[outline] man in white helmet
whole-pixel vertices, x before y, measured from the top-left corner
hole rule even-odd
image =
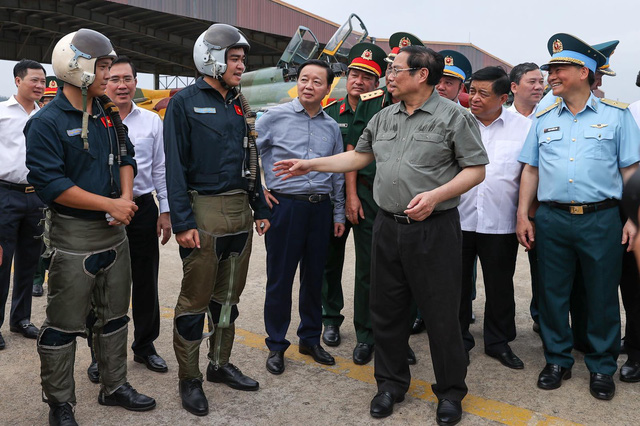
[[[60,94],[27,123],[25,130],[27,145],[26,165],[29,169],[28,179],[47,206],[44,239],[47,249],[44,255],[51,257],[49,272],[49,294],[45,320],[37,340],[37,347],[41,362],[41,377],[44,401],[50,405],[49,423],[53,425],[75,425],[74,408],[76,402],[73,372],[77,336],[86,336],[85,319],[92,306],[98,319],[93,327],[94,347],[100,371],[101,387],[97,401],[103,405],[118,405],[130,410],[141,411],[153,409],[156,404],[154,399],[139,393],[127,382],[127,330],[131,275],[128,243],[124,225],[129,224],[137,208],[132,199],[132,188],[136,165],[133,148],[119,119],[118,111],[104,94],[111,64],[116,55],[108,39],[97,31],[82,29],[62,37],[53,50],[52,61],[55,75],[66,83]]]
[[[234,322],[238,315],[237,303],[245,285],[252,242],[252,223],[255,219],[257,233],[262,236],[269,228],[270,213],[261,190],[254,134],[249,123],[253,115],[237,89],[244,71],[249,43],[239,30],[226,24],[214,24],[197,39],[193,51],[195,65],[202,76],[193,84],[173,96],[168,106],[164,122],[167,186],[172,225],[183,261],[184,278],[175,310],[174,331],[174,347],[179,367],[179,385],[183,408],[201,417],[208,413],[208,402],[202,388],[202,374],[199,368],[199,350],[202,340],[209,337],[207,380],[225,384],[235,389],[249,391],[258,390],[259,383],[246,376],[229,361],[234,337]],[[210,332],[203,334],[203,327],[207,316]]]

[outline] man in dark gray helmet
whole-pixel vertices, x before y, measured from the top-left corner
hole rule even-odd
[[[270,214],[262,193],[253,131],[248,123],[253,117],[237,87],[244,71],[249,44],[239,30],[227,24],[214,24],[197,39],[193,53],[195,65],[202,76],[195,83],[176,94],[169,103],[165,117],[164,128],[168,196],[173,228],[183,261],[184,278],[175,310],[174,331],[174,347],[179,367],[180,392],[183,407],[192,414],[203,416],[208,413],[208,402],[202,388],[202,374],[199,368],[199,350],[202,340],[209,337],[207,380],[226,384],[235,389],[249,391],[258,390],[259,383],[246,376],[229,361],[234,338],[234,322],[238,315],[237,303],[245,285],[252,242],[252,224],[254,220],[259,235],[263,235],[270,227]],[[209,333],[203,333],[204,320],[208,315]]]

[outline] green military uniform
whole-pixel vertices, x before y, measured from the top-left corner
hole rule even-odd
[[[344,303],[341,280],[343,268],[345,251],[345,246],[351,227],[351,223],[346,220],[345,227],[345,231],[341,237],[337,237],[332,234],[330,238],[327,260],[323,276],[322,291],[322,307],[323,325],[329,325],[340,326],[344,320],[344,316],[341,313]],[[343,148],[346,152],[346,138],[353,121],[355,115],[355,111],[351,107],[346,97],[338,101],[334,101],[325,107],[324,111],[338,123],[341,132],[343,143]]]
[[[369,166],[370,179],[366,180],[358,174],[357,192],[366,218],[353,226],[347,220],[345,232],[341,238],[331,237],[328,256],[324,274],[322,291],[323,321],[324,325],[340,326],[345,318],[340,312],[344,305],[341,282],[341,278],[344,260],[345,244],[350,228],[353,227],[356,247],[356,269],[354,303],[354,323],[358,343],[373,345],[373,336],[369,316],[369,282],[371,231],[371,225],[377,211],[371,192],[375,166]],[[363,103],[359,102],[356,112],[352,109],[347,96],[343,99],[325,106],[325,112],[338,122],[341,131],[345,152],[348,144],[354,145],[371,116],[362,116],[357,132],[352,130],[358,112]],[[350,50],[349,61],[349,68],[372,74],[377,78],[381,77],[385,64],[386,53],[378,46],[368,43],[359,43]],[[369,94],[362,94],[360,98],[374,98]]]

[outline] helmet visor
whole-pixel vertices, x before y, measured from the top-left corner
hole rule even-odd
[[[96,31],[88,29],[79,29],[72,39],[71,44],[75,49],[77,55],[84,58],[89,59],[111,56],[112,57],[116,55],[109,39],[102,34]]]

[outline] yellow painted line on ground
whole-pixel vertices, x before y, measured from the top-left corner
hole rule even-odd
[[[463,402],[463,410],[470,414],[511,426],[524,426],[533,424],[542,425],[580,425],[574,422],[513,405],[469,394],[465,398]],[[351,359],[335,356],[336,364],[332,366],[327,366],[316,363],[311,357],[300,354],[297,350],[297,345],[291,345],[292,350],[286,351],[286,358],[329,371],[336,374],[370,384],[375,384],[373,367],[369,365],[355,365]],[[264,341],[265,336],[250,332],[236,327],[236,343],[266,352],[268,351]],[[413,378],[408,392],[409,396],[437,404],[437,399],[431,389],[431,383]],[[173,319],[173,309],[162,307],[162,318]]]

